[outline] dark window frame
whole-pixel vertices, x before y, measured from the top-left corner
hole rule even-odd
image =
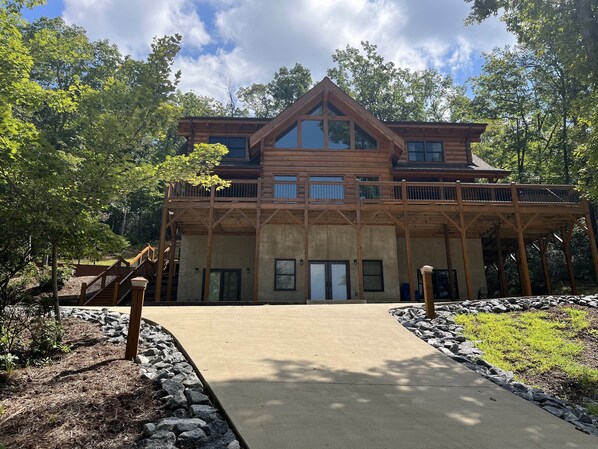
[[[313,105],[309,108],[301,115],[283,132],[275,136],[273,148],[281,150],[332,151],[381,151],[380,143],[378,139],[372,135],[364,127],[357,123],[353,117],[344,113],[331,101],[327,100]],[[303,144],[303,122],[308,121],[322,121],[323,144],[322,147],[315,147],[306,148]],[[330,148],[330,128],[329,123],[333,121],[347,122],[348,126],[350,144],[348,148]],[[296,129],[297,139],[297,147],[278,146],[277,142],[293,129]],[[366,147],[360,139],[360,145],[357,144],[357,133],[365,134],[369,139],[365,139],[375,143],[375,147]],[[322,110],[321,115],[314,114],[317,110]],[[331,106],[336,112],[330,110]]]
[[[408,155],[407,153],[408,162],[422,163],[435,162],[445,162],[445,158],[444,145],[443,141],[414,141],[408,141],[407,143]],[[411,151],[410,144],[423,144],[423,151]],[[435,151],[430,150],[427,148],[433,144],[440,144],[441,152]],[[415,160],[411,159],[411,154],[423,154],[423,160]],[[441,156],[440,160],[432,160],[430,154],[440,154]]]
[[[363,259],[362,262],[362,280],[364,288],[364,292],[384,292],[384,277],[383,264],[383,260],[377,259]],[[365,267],[366,262],[370,263],[374,262],[379,264],[380,274],[376,274],[374,275],[370,274],[366,274]],[[380,278],[380,289],[369,289],[365,287],[366,284],[365,279],[366,277],[371,278]]]
[[[297,266],[295,259],[288,259],[276,258],[274,268],[274,291],[296,291]],[[293,262],[293,275],[285,274],[277,274],[277,262],[290,262]],[[281,276],[289,277],[292,276],[293,280],[293,288],[278,288],[277,279]]]
[[[247,160],[248,156],[248,138],[245,136],[230,135],[232,136],[224,135],[214,135],[208,137],[208,143],[211,144],[220,143],[224,145],[229,149],[229,153],[223,156],[223,159],[231,160],[229,159],[238,160]],[[230,139],[244,139],[244,157],[233,157],[229,156],[231,150],[228,143]],[[222,140],[226,139],[227,144],[220,142],[215,142],[216,139],[222,139]],[[235,147],[234,150],[239,150],[241,147]]]

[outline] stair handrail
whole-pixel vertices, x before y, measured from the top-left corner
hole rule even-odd
[[[143,257],[146,256],[146,259],[150,259],[153,260],[155,256],[155,252],[156,248],[148,244],[145,248],[136,255],[130,262],[130,266],[135,266],[135,264],[139,263],[144,260]]]
[[[140,276],[147,277],[145,269],[148,264],[155,264],[157,260],[149,256],[145,259],[118,283],[115,287],[113,298],[113,306],[115,306],[122,302],[130,292],[132,287],[130,282],[133,277]],[[169,266],[169,259],[165,257],[164,262],[163,271]],[[171,244],[163,251],[166,256],[171,250]],[[145,248],[154,253],[157,249],[149,245]]]
[[[93,298],[99,292],[106,287],[106,280],[107,276],[112,275],[116,269],[118,274],[123,264],[127,267],[130,267],[130,263],[125,259],[121,256],[119,256],[115,263],[93,279],[88,283],[83,282],[81,286],[81,290],[79,300],[79,305],[87,305]],[[101,281],[100,287],[96,293],[90,298],[86,301],[87,289],[99,281]]]

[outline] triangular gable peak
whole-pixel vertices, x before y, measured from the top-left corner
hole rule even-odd
[[[250,137],[250,146],[253,147],[271,138],[275,148],[291,148],[336,150],[347,149],[371,149],[387,147],[398,155],[406,148],[404,140],[332,82],[329,78],[325,77],[322,81]]]

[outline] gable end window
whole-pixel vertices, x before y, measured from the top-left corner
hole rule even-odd
[[[223,145],[227,147],[229,151],[223,158],[230,159],[246,159],[247,137],[227,136],[210,136],[208,142],[210,144],[214,144],[218,143]]]
[[[411,162],[443,162],[444,160],[443,143],[439,141],[410,141],[407,143],[408,149],[408,160]]]
[[[296,291],[296,261],[293,259],[275,259],[275,291]]]
[[[281,149],[332,150],[378,150],[378,143],[375,138],[355,123],[350,116],[346,114],[329,102],[324,102],[317,105],[300,117],[285,130],[275,138],[274,147]]]
[[[383,267],[382,260],[363,260],[362,266],[363,276],[363,286],[364,291],[371,292],[384,292]]]

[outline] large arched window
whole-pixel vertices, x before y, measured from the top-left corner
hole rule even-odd
[[[329,102],[323,102],[314,107],[304,115],[299,118],[297,122],[275,138],[275,148],[290,149],[325,150],[346,150],[350,149],[363,150],[373,150],[379,148],[376,139],[356,124],[353,119]]]

